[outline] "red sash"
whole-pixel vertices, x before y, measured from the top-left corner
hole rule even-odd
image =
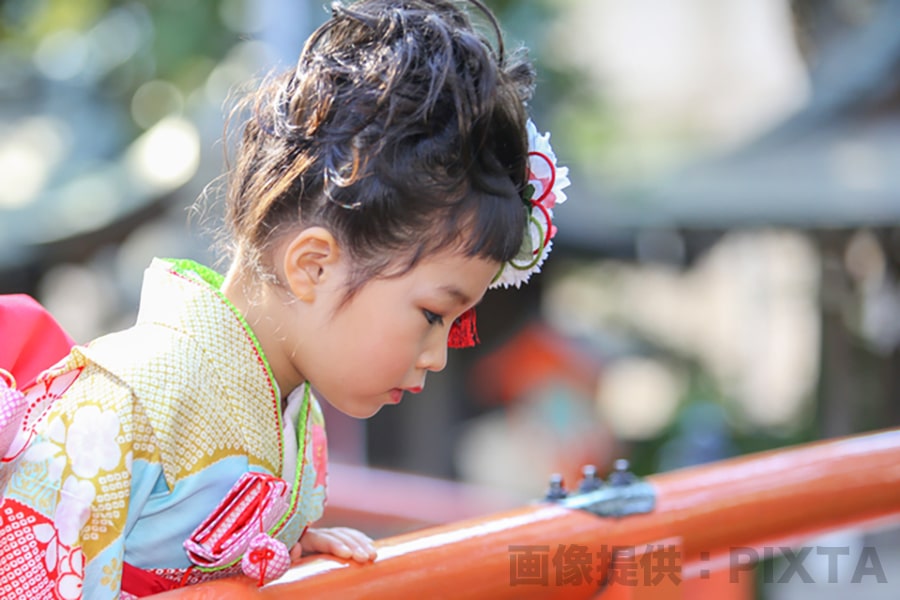
[[[122,591],[137,597],[142,597],[160,593],[180,587],[179,583],[172,581],[154,573],[133,566],[126,562],[123,565],[121,588]]]

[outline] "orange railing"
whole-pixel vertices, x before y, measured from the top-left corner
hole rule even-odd
[[[379,557],[373,564],[359,565],[328,557],[311,557],[300,561],[281,579],[257,590],[249,580],[239,579],[209,583],[160,595],[158,599],[243,598],[487,598],[593,598],[602,588],[602,598],[636,598],[747,597],[749,565],[735,560],[737,548],[745,560],[749,551],[778,546],[796,546],[816,535],[846,527],[878,527],[900,516],[900,430],[892,430],[781,449],[647,477],[655,495],[655,507],[651,513],[606,519],[561,503],[543,502],[457,523],[434,527],[378,541]],[[717,593],[708,588],[717,582],[722,585]]]

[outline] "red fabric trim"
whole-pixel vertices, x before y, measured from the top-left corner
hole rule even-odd
[[[179,588],[180,587],[178,583],[146,570],[131,565],[123,562],[122,583],[121,590],[138,597],[143,597]]]
[[[35,300],[26,294],[0,295],[0,338],[4,339],[0,347],[0,366],[10,372],[16,379],[18,389],[24,389],[31,385],[39,374],[66,356],[75,343],[52,316]]]

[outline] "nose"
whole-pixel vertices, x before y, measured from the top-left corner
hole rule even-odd
[[[416,366],[420,369],[437,372],[442,370],[446,367],[447,361],[447,340],[448,332],[435,328],[434,333],[429,336],[425,347],[421,353]]]

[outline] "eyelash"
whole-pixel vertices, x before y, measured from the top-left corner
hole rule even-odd
[[[426,309],[423,309],[423,313],[426,319],[430,325],[443,325],[444,321],[443,316]]]

